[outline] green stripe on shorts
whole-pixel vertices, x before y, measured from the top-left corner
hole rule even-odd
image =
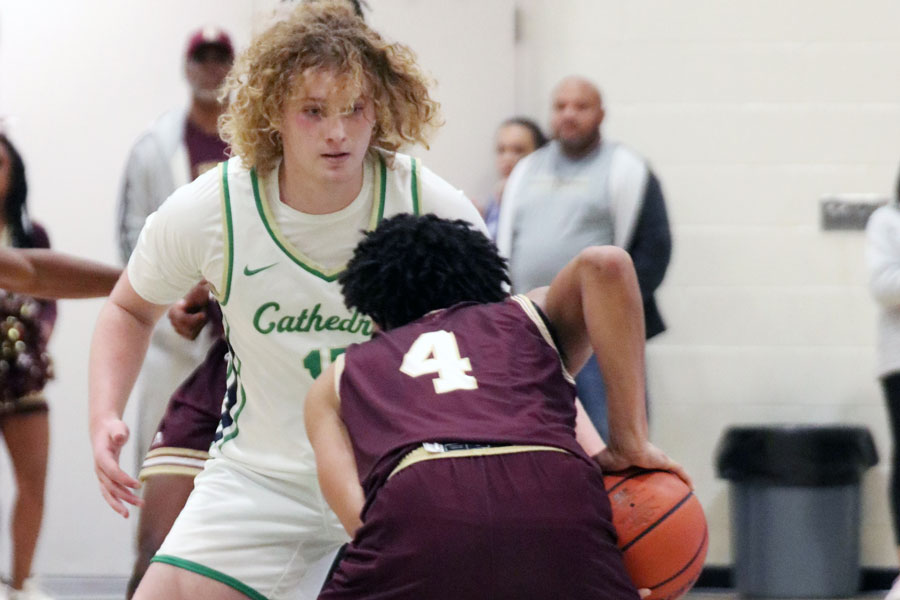
[[[265,596],[238,580],[215,570],[193,562],[168,555],[157,555],[152,558],[151,562],[157,562],[167,564],[190,571],[220,582],[244,594],[254,600],[268,600]]]

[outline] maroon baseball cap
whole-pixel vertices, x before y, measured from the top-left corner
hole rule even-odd
[[[234,57],[234,48],[230,36],[222,29],[215,26],[206,26],[197,30],[191,34],[188,40],[186,52],[186,56],[189,60],[202,46],[218,46],[226,49],[231,56]]]

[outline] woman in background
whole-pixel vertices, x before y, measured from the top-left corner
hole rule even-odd
[[[0,285],[0,427],[0,431],[10,454],[15,475],[17,494],[12,513],[12,568],[10,585],[0,583],[0,600],[45,600],[51,598],[36,587],[28,578],[41,525],[49,443],[48,411],[41,389],[51,373],[45,348],[56,314],[55,303],[35,300],[24,294],[47,298],[83,298],[109,295],[122,269],[46,249],[50,243],[45,230],[29,221],[26,206],[27,188],[23,160],[6,136],[0,134]]]
[[[496,139],[496,165],[498,180],[491,195],[482,208],[482,214],[492,239],[496,239],[497,227],[499,216],[501,199],[506,181],[514,167],[520,159],[546,144],[547,140],[540,128],[534,121],[521,117],[514,117],[504,121],[497,130]]]
[[[884,392],[892,437],[892,456],[889,495],[898,559],[900,563],[900,456],[898,452],[900,448],[900,178],[898,178],[894,199],[885,206],[880,207],[871,215],[866,228],[866,259],[869,271],[870,290],[879,307],[878,336],[877,350],[878,364],[877,372]],[[900,576],[887,594],[886,600],[900,600]]]
[[[0,289],[0,432],[9,452],[16,484],[16,497],[11,511],[12,565],[10,586],[0,584],[0,598],[23,600],[44,600],[50,598],[28,579],[42,521],[49,443],[48,407],[43,392],[44,385],[52,375],[52,367],[45,349],[57,315],[55,301],[39,299]],[[49,239],[44,229],[29,220],[26,206],[27,188],[24,165],[20,155],[6,136],[0,134],[0,248],[0,264],[8,277],[0,278],[0,282],[13,283],[16,289],[41,289],[38,274],[27,255],[21,255],[9,248],[49,248]],[[117,270],[98,266],[100,275],[106,275],[99,285],[110,288]],[[65,272],[60,268],[58,278],[65,279]],[[68,278],[77,277],[80,273],[70,273]]]

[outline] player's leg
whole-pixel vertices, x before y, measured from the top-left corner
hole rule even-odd
[[[47,468],[49,443],[49,424],[48,413],[45,409],[12,414],[0,419],[0,429],[9,451],[16,483],[16,497],[12,512],[12,544],[13,548],[12,587],[20,590],[29,575],[43,517],[45,484]]]
[[[242,600],[246,598],[263,598],[243,593],[224,583],[185,569],[162,563],[151,564],[134,595],[134,600],[158,600],[162,598],[169,600]]]
[[[194,489],[155,557],[144,581],[154,572],[156,564],[165,564],[215,580],[251,598],[264,598],[270,600],[297,600],[302,580],[315,562],[334,551],[347,539],[338,520],[329,510],[318,489],[315,474],[299,475],[290,479],[271,478],[249,470],[224,458],[213,458],[195,479]],[[154,581],[146,584],[154,589],[169,582]],[[141,598],[142,581],[134,597]],[[321,578],[314,583],[316,593],[321,585]],[[168,589],[158,597],[170,598]],[[329,567],[326,562],[322,569],[322,577]]]
[[[145,478],[143,489],[144,506],[141,510],[138,525],[136,549],[137,553],[127,591],[127,598],[132,598],[137,587],[150,565],[151,560],[158,550],[185,503],[193,488],[194,475],[160,474]]]

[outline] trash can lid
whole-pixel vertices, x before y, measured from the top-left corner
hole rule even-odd
[[[781,485],[810,486],[844,485],[858,483],[863,472],[878,462],[878,455],[870,431],[865,426],[837,425],[767,425],[729,427],[723,434],[716,453],[716,470],[719,477],[734,481],[755,481]]]

